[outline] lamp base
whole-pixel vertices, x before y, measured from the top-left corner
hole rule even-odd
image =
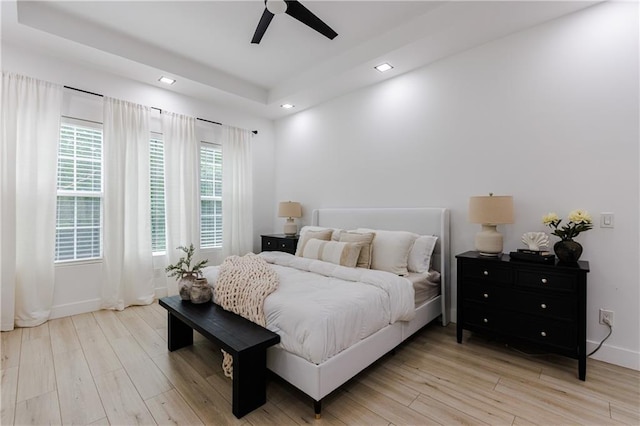
[[[285,223],[283,231],[285,235],[290,236],[295,236],[297,233],[298,229],[297,225],[293,220],[293,218],[288,218],[286,223]]]
[[[482,224],[482,230],[476,234],[475,241],[475,246],[480,255],[483,256],[497,257],[501,256],[503,248],[503,236],[496,230],[497,225],[487,224]]]

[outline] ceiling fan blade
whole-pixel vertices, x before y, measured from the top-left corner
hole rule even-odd
[[[338,35],[336,32],[304,6],[298,0],[285,0],[287,4],[287,8],[285,13],[296,19],[302,23],[317,31],[332,40]]]
[[[254,34],[251,43],[255,44],[259,44],[267,29],[270,23],[274,16],[274,14],[269,11],[265,8]]]

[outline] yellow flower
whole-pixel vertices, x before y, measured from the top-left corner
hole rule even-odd
[[[568,218],[569,221],[576,223],[584,223],[588,224],[592,223],[592,219],[590,215],[587,211],[579,209],[578,209],[569,213]]]
[[[543,216],[542,220],[544,225],[549,225],[555,222],[560,220],[559,216],[556,213],[552,212]]]

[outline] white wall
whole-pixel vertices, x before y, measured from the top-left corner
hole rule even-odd
[[[639,237],[638,4],[607,2],[448,58],[421,69],[344,96],[276,122],[276,198],[300,201],[305,209],[301,224],[310,223],[312,209],[322,207],[391,207],[443,206],[452,209],[452,254],[474,249],[474,235],[480,227],[466,222],[468,197],[490,193],[514,195],[516,223],[499,227],[505,238],[505,252],[524,247],[519,238],[526,231],[550,231],[541,224],[542,215],[552,210],[564,217],[574,208],[588,209],[598,223],[600,212],[615,212],[615,229],[596,228],[577,237],[584,247],[583,259],[590,261],[591,271],[588,276],[588,338],[590,349],[606,335],[607,329],[598,323],[598,308],[606,308],[615,311],[614,333],[594,357],[639,369],[640,346]],[[451,306],[455,309],[455,269]],[[282,227],[282,220],[274,218],[274,227]],[[394,64],[400,72],[403,64]]]
[[[99,70],[90,68],[85,64],[64,62],[41,53],[2,43],[2,69],[44,80],[170,111],[220,122],[237,127],[258,131],[253,140],[254,224],[254,251],[260,251],[260,233],[270,233],[273,229],[274,189],[274,129],[272,121],[260,118],[229,109],[223,105],[210,104],[157,87],[122,78]],[[96,310],[100,308],[99,272],[102,265],[98,262],[57,264],[52,314],[53,318]],[[65,91],[64,113],[75,117],[102,121],[102,98],[71,91]],[[162,259],[155,259],[156,293],[159,297],[167,294],[167,282],[163,268]],[[210,260],[210,264],[219,264],[222,260],[220,250],[203,250],[202,255]],[[219,126],[198,122],[198,132],[209,136],[219,131]]]

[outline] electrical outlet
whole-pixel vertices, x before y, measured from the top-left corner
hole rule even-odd
[[[607,324],[611,326],[613,326],[613,318],[614,312],[609,310],[604,309],[600,309],[599,314],[599,323],[602,324]]]

